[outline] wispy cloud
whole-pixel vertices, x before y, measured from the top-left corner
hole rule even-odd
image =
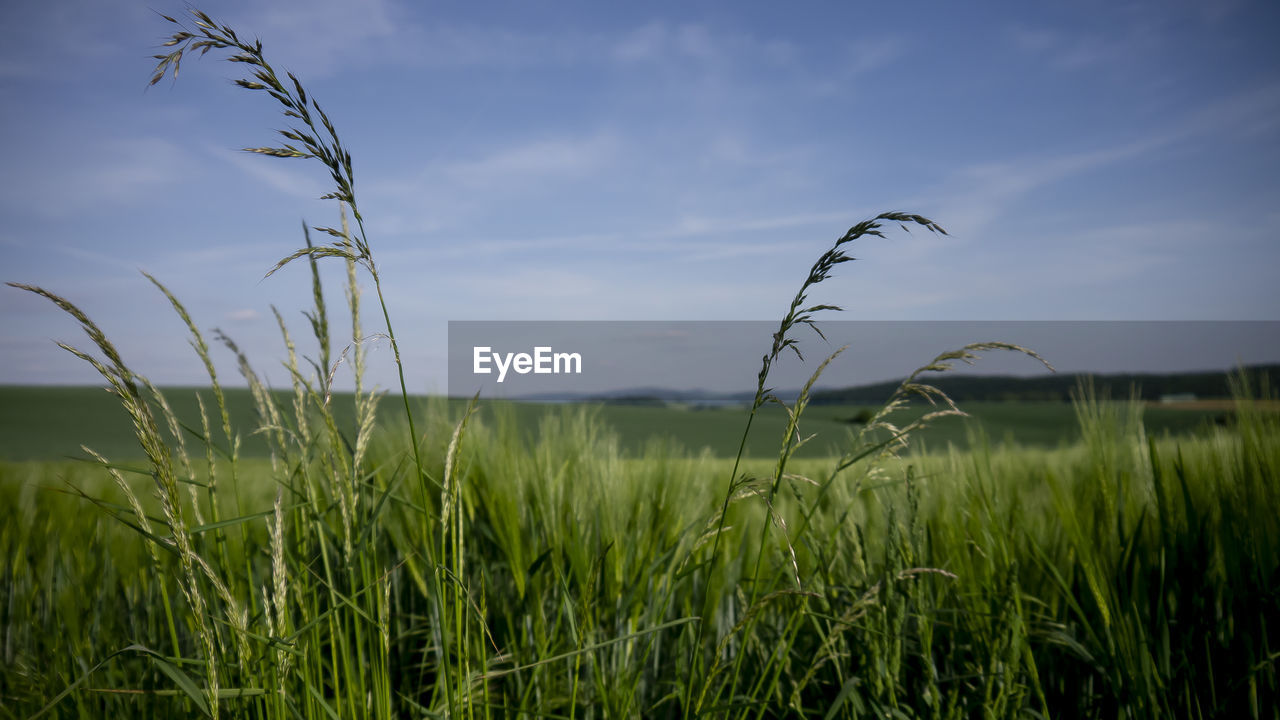
[[[1175,138],[1212,134],[1241,138],[1253,138],[1280,130],[1280,83],[1272,83],[1238,92],[1199,107],[1176,123],[1171,130]]]
[[[1084,174],[1163,150],[1177,143],[1194,141],[1204,137],[1238,137],[1271,133],[1280,128],[1280,85],[1268,85],[1235,94],[1197,108],[1185,115],[1129,141],[1082,151],[1056,154],[1032,155],[969,166],[958,171],[933,196],[940,206],[939,216],[950,218],[949,225],[965,233],[981,233],[995,220],[1005,215],[1016,200],[1035,190]]]
[[[883,70],[905,55],[908,49],[908,42],[904,36],[894,33],[870,38],[863,42],[856,43],[844,50],[831,67],[824,68],[822,74],[816,77],[812,85],[815,94],[825,96],[836,96],[846,94],[867,76],[871,76]]]
[[[9,184],[0,201],[10,206],[10,212],[24,215],[29,213],[48,218],[68,217],[83,212],[143,204],[165,188],[184,177],[189,177],[194,164],[188,152],[171,140],[155,137],[119,137],[81,143],[70,140],[61,152],[45,154],[39,162],[25,161],[26,173],[21,182]]]
[[[610,135],[600,134],[583,138],[555,138],[530,142],[506,148],[481,157],[452,164],[443,171],[451,178],[474,188],[489,188],[508,185],[513,182],[526,183],[548,178],[580,176],[609,166],[619,145]]]
[[[221,271],[241,277],[260,280],[279,258],[292,249],[289,245],[240,242],[229,242],[224,239],[214,243],[176,247],[165,252],[149,256],[146,267],[154,269],[153,273],[159,277],[175,276],[189,273],[191,268],[219,267]],[[303,243],[300,232],[296,240],[299,245]]]
[[[699,160],[708,167],[736,172],[745,170],[756,171],[769,170],[770,183],[775,185],[786,179],[789,174],[808,174],[820,153],[818,148],[804,144],[782,146],[741,130],[721,130],[717,129],[701,151]]]
[[[377,61],[378,57],[367,52],[370,47],[386,48],[397,44],[399,31],[406,29],[394,3],[384,0],[276,0],[270,3],[254,4],[252,11],[241,15],[233,13],[226,17],[212,13],[214,20],[240,28],[252,30],[258,37],[267,38],[266,52],[271,61],[293,69],[306,77],[321,77],[353,63],[363,65]]]
[[[1052,68],[1061,71],[1082,71],[1104,65],[1114,68],[1127,66],[1123,59],[1137,55],[1159,43],[1159,35],[1153,22],[1125,23],[1121,26],[1104,30],[1081,30],[1073,31],[1021,24],[1013,24],[1005,31],[1010,43],[1025,54],[1040,59]]]
[[[985,232],[993,222],[1003,217],[1016,202],[1030,192],[1087,171],[1094,170],[1133,156],[1155,145],[1146,140],[1103,149],[1051,156],[1034,156],[972,165],[955,172],[941,189],[931,195],[939,217],[947,218],[947,226],[952,232],[970,236]]]
[[[286,161],[237,150],[230,150],[208,146],[205,150],[222,161],[234,167],[238,173],[249,177],[266,187],[292,198],[301,199],[315,199],[329,191],[328,186],[324,184],[316,166],[304,169],[299,168],[296,163],[291,168]]]
[[[357,2],[323,0],[321,10],[302,0],[274,3],[243,22],[246,27],[260,28],[259,34],[271,38],[271,53],[312,76],[329,74],[345,66],[395,65],[439,69],[482,68],[522,68],[570,63],[635,62],[725,58],[731,48],[728,39],[699,24],[670,25],[658,22],[623,30],[600,29],[589,31],[561,28],[553,32],[534,28],[470,22],[456,17],[422,25],[389,0],[361,0]],[[317,38],[336,37],[340,31],[342,43],[317,42]],[[379,48],[375,55],[361,50],[372,46]]]
[[[50,250],[66,257],[101,268],[113,268],[118,271],[129,273],[137,273],[138,264],[127,258],[123,258],[118,254],[107,253],[85,248],[47,242],[41,244],[41,249]]]
[[[511,141],[500,147],[458,154],[454,158],[390,178],[375,179],[362,190],[377,209],[375,222],[379,232],[398,236],[419,238],[447,233],[474,235],[474,221],[478,214],[491,213],[499,198],[528,195],[530,191],[549,192],[558,185],[576,183],[598,176],[617,165],[623,146],[612,133],[600,132],[581,136],[566,135]]]
[[[135,29],[159,18],[144,4],[109,2],[63,2],[59,3],[5,3],[3,10],[3,21],[0,25],[0,77],[28,77],[29,70],[39,74],[51,74],[51,69],[69,61],[94,64],[90,72],[96,71],[106,62],[137,55],[138,47],[131,45],[137,36],[127,30],[116,32],[117,28]]]
[[[652,22],[629,32],[620,39],[614,48],[614,58],[626,62],[645,62],[658,60],[665,61],[676,59],[712,60],[723,56],[725,50],[705,26],[697,24],[684,24],[672,25],[661,22]]]
[[[747,217],[685,216],[672,225],[653,234],[662,237],[684,237],[713,234],[718,235],[745,232],[822,226],[837,234],[865,218],[866,210],[849,210],[823,211],[804,213],[788,213]]]

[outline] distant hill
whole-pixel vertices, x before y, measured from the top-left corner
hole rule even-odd
[[[958,402],[1069,402],[1079,380],[1091,377],[1096,389],[1116,399],[1128,399],[1132,387],[1141,400],[1156,401],[1168,395],[1191,395],[1197,398],[1225,398],[1231,395],[1228,378],[1234,371],[1221,370],[1172,373],[1062,373],[1033,376],[930,374],[921,379],[941,389]],[[578,402],[625,406],[645,406],[688,405],[704,407],[719,407],[751,404],[754,392],[719,393],[705,390],[682,390],[652,387],[637,387],[605,393],[549,393],[519,397],[520,401],[553,403]],[[901,379],[872,384],[814,391],[811,405],[881,405],[901,383]],[[1251,386],[1256,390],[1263,375],[1280,381],[1280,364],[1264,364],[1245,367]],[[799,389],[784,388],[774,391],[779,397],[794,398]]]
[[[1220,371],[1152,374],[1051,374],[1029,377],[1003,376],[949,375],[932,374],[922,380],[941,389],[957,402],[991,401],[996,402],[1021,401],[1031,402],[1068,401],[1081,378],[1091,377],[1095,388],[1108,393],[1112,398],[1128,398],[1132,389],[1141,400],[1155,401],[1166,395],[1193,395],[1198,398],[1223,398],[1231,395],[1227,372]],[[811,405],[877,405],[884,402],[900,384],[900,380],[847,388],[817,391],[812,395]],[[1263,375],[1280,380],[1280,364],[1246,366],[1245,371],[1252,387],[1256,390]]]

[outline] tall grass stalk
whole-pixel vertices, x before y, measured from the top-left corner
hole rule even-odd
[[[806,306],[809,290],[829,277],[836,265],[853,260],[845,252],[843,246],[865,235],[883,237],[882,221],[913,222],[945,235],[945,230],[926,217],[904,213],[890,212],[855,225],[840,238],[815,262],[774,335],[771,349],[762,359],[754,396],[717,519],[710,557],[714,560],[718,555],[730,503],[744,496],[739,492],[750,482],[750,478],[740,478],[738,472],[753,422],[758,412],[769,402],[776,402],[786,408],[767,385],[772,366],[788,349],[803,360],[798,343],[792,332],[797,326],[806,325],[822,336],[814,319],[816,314],[825,310],[840,310],[839,306],[819,304]],[[768,492],[770,502],[784,473],[787,458],[793,449],[798,412],[788,409],[790,420],[783,442],[774,479]],[[699,622],[690,663],[692,679],[698,677],[701,666],[701,645],[706,622]],[[691,679],[686,689],[684,707],[695,712],[703,704],[708,685],[704,685],[695,707],[692,696],[695,684]],[[703,619],[708,618],[712,610],[706,603],[711,594],[707,591],[700,606]],[[753,581],[750,605],[754,605],[758,595],[758,587]],[[812,383],[811,379],[797,404],[802,403]],[[734,664],[734,689],[740,665]],[[751,579],[759,578],[758,565]],[[838,355],[838,350],[826,362]],[[762,530],[761,549],[764,542]]]
[[[821,312],[842,310],[837,305],[809,304],[809,292],[831,276],[836,265],[852,260],[843,246],[865,236],[883,237],[884,223],[897,223],[906,231],[910,222],[945,236],[946,231],[931,219],[911,213],[887,212],[853,226],[815,262],[775,333],[769,354],[763,355],[754,397],[715,523],[710,562],[716,562],[731,502],[749,497],[762,498],[768,519],[760,526],[753,569],[740,580],[749,590],[745,605],[746,618],[729,631],[748,635],[761,602],[771,602],[792,593],[799,600],[788,624],[788,636],[798,631],[801,619],[808,611],[808,598],[820,596],[807,591],[787,522],[774,508],[784,481],[790,484],[800,505],[807,503],[795,485],[802,482],[817,487],[819,502],[843,472],[859,461],[874,455],[872,467],[906,447],[909,434],[942,417],[964,414],[942,391],[919,380],[924,373],[949,371],[956,359],[972,365],[979,351],[1009,350],[1028,354],[1052,370],[1052,366],[1032,350],[1007,343],[994,342],[978,343],[944,353],[912,373],[872,418],[822,482],[788,472],[788,465],[795,452],[809,439],[800,434],[800,420],[809,402],[809,393],[825,369],[845,348],[838,348],[820,363],[791,405],[777,397],[767,383],[774,364],[789,350],[803,360],[795,330],[806,325],[825,341],[815,317]],[[764,480],[738,474],[753,420],[768,403],[778,404],[788,416],[773,474]],[[705,678],[699,677],[702,660],[702,637],[706,622],[699,623],[690,658],[691,680],[685,688],[684,707],[695,715],[702,712],[721,665],[721,657],[730,645],[728,635],[718,643],[712,666]],[[771,527],[779,536],[784,556],[781,562],[792,585],[790,593],[771,585],[762,572]],[[943,407],[918,418],[901,429],[888,420],[893,413],[903,408],[912,396]],[[734,706],[748,653],[735,653],[728,690],[729,708]],[[807,510],[793,537],[805,538],[813,510]],[[711,615],[707,590],[700,605],[703,619]],[[775,685],[783,664],[768,664]],[[926,568],[901,568],[907,574],[932,571]],[[698,681],[702,684],[695,702],[692,694]]]
[[[285,73],[291,85],[286,86],[272,65],[266,62],[261,41],[250,43],[241,40],[232,28],[217,23],[202,11],[191,9],[195,31],[189,30],[175,18],[163,14],[164,19],[179,28],[163,45],[176,49],[154,57],[159,61],[150,82],[153,86],[171,72],[175,80],[185,54],[197,51],[202,55],[211,50],[228,50],[232,52],[228,60],[252,68],[252,79],[237,79],[236,84],[245,89],[264,92],[280,104],[286,117],[300,121],[305,128],[292,127],[276,131],[287,141],[279,146],[264,146],[244,148],[248,152],[283,158],[317,159],[328,169],[335,188],[322,199],[333,199],[350,208],[357,227],[357,233],[350,233],[343,222],[342,230],[322,226],[315,229],[336,238],[333,243],[320,246],[312,245],[308,234],[306,246],[284,257],[268,272],[268,276],[299,258],[339,257],[364,266],[373,281],[396,364],[415,467],[422,477],[422,467],[412,409],[409,400],[402,359],[383,293],[377,266],[374,260],[355,193],[355,182],[351,156],[342,143],[331,120],[314,98],[309,98],[299,80],[291,73]],[[322,322],[318,314],[312,322]]]

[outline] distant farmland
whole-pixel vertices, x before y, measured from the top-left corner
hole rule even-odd
[[[0,386],[0,460],[48,460],[82,456],[81,444],[113,457],[131,457],[140,452],[127,418],[114,397],[96,387],[26,387]],[[697,409],[661,406],[589,403],[602,423],[617,431],[623,448],[637,453],[652,439],[668,437],[692,452],[707,448],[718,457],[730,456],[737,450],[746,410],[732,407]],[[1070,403],[1050,401],[970,401],[960,403],[971,418],[948,418],[937,424],[925,438],[928,448],[943,449],[948,443],[968,448],[974,432],[980,429],[988,440],[1052,448],[1079,438],[1075,413]],[[1147,403],[1143,417],[1148,434],[1189,435],[1226,420],[1232,401],[1205,399],[1173,404]],[[867,403],[815,403],[808,412],[804,432],[818,436],[799,452],[804,457],[832,456],[849,432],[860,429],[855,420],[876,405]],[[510,412],[519,426],[534,432],[542,416],[567,410],[566,404],[486,402],[482,413]],[[768,457],[776,453],[778,437],[784,426],[781,410],[766,406],[763,418],[751,434],[747,450],[753,456]],[[195,388],[174,388],[167,392],[176,414],[192,429],[200,426]],[[251,397],[247,389],[227,389],[228,405],[234,424],[244,428],[257,421]],[[350,423],[354,417],[352,395],[336,392],[331,402],[337,418]],[[245,457],[264,457],[268,445],[258,436],[247,434],[241,438]],[[428,404],[428,398],[417,398],[418,404]],[[923,413],[923,406],[907,413]]]

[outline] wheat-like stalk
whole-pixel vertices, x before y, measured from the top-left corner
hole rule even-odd
[[[793,299],[773,336],[770,351],[762,357],[755,393],[719,512],[711,553],[712,558],[718,556],[727,510],[735,494],[738,472],[753,422],[760,409],[768,402],[779,402],[767,384],[774,364],[788,349],[803,360],[794,331],[798,326],[807,326],[826,339],[815,319],[821,312],[842,310],[839,306],[827,304],[809,304],[809,294],[813,288],[831,277],[836,266],[854,259],[845,252],[849,243],[866,236],[884,237],[884,223],[896,223],[909,233],[909,224],[917,224],[935,233],[946,235],[946,231],[935,222],[921,215],[906,212],[890,211],[855,224],[834,242],[814,263]],[[796,449],[792,439],[799,416],[793,412],[780,456],[779,467],[769,494],[770,503],[785,470],[786,459]],[[700,669],[702,636],[706,626],[704,621],[697,626],[690,664],[695,673]],[[693,705],[693,681],[686,686],[684,701],[687,712],[701,707],[702,699],[700,694],[697,707]],[[807,391],[833,356],[826,360],[810,380],[800,400],[807,398]],[[703,618],[710,614],[709,594],[699,604]],[[736,662],[731,696],[736,690],[739,666]],[[758,584],[753,584],[753,599],[757,596]],[[710,683],[713,677],[707,676],[703,683]]]
[[[139,378],[124,362],[119,352],[98,325],[72,302],[43,288],[17,283],[7,283],[11,286],[42,296],[73,317],[106,358],[106,364],[65,342],[58,345],[93,366],[109,383],[130,417],[136,436],[151,466],[163,512],[178,552],[185,580],[181,587],[191,609],[205,656],[208,703],[212,714],[216,719],[218,712],[218,667],[214,634],[206,618],[206,602],[201,591],[197,568],[201,561],[194,551],[184,515],[170,450],[160,432],[151,409],[138,387]]]
[[[161,15],[179,29],[163,44],[173,50],[153,56],[158,61],[149,84],[154,85],[171,72],[175,80],[186,53],[200,52],[200,56],[214,49],[233,52],[227,59],[251,69],[251,78],[238,78],[235,84],[248,90],[264,92],[280,104],[286,117],[301,124],[276,131],[287,141],[278,146],[247,147],[245,151],[274,157],[312,159],[321,162],[329,172],[335,188],[321,198],[336,200],[351,211],[356,227],[353,233],[344,223],[341,229],[320,226],[314,229],[335,238],[332,243],[315,247],[307,236],[307,245],[285,256],[267,274],[271,274],[303,256],[313,261],[325,257],[335,257],[364,266],[372,278],[377,293],[398,373],[402,400],[410,435],[411,449],[419,481],[425,481],[426,476],[419,449],[414,414],[410,405],[402,358],[357,200],[351,155],[342,143],[330,118],[294,75],[286,72],[288,84],[265,58],[261,41],[243,41],[232,28],[217,23],[202,11],[191,9],[195,30],[189,30],[173,16]],[[318,331],[328,322],[318,313],[313,319]],[[322,349],[322,361],[328,351]]]

